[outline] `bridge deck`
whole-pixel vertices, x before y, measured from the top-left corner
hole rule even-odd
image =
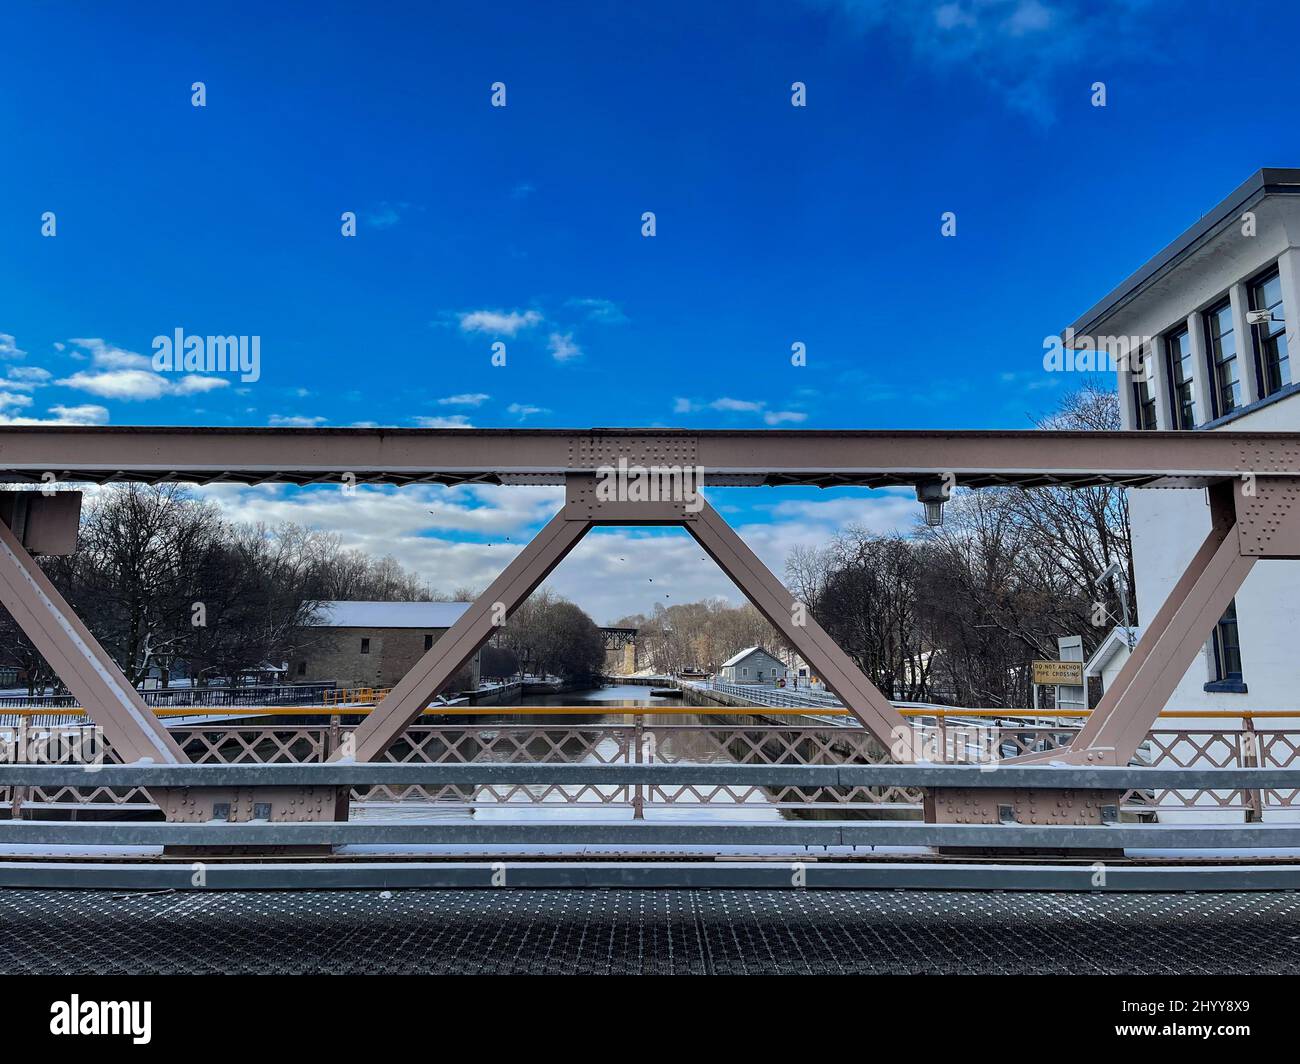
[[[516,973],[645,974],[766,973],[1275,974],[1300,972],[1300,896],[1294,893],[1086,895],[934,892],[693,890],[215,892],[126,894],[90,891],[0,890],[0,972],[17,974],[146,973]]]

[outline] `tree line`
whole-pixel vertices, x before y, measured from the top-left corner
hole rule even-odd
[[[576,605],[544,588],[535,592],[517,608],[482,653],[481,674],[486,677],[504,679],[524,674],[539,677],[555,676],[568,683],[596,683],[604,671],[605,659],[604,635],[591,618]]]
[[[699,669],[710,673],[740,649],[760,645],[770,649],[781,646],[776,631],[750,603],[734,606],[721,597],[691,603],[683,603],[666,606],[657,602],[651,613],[628,615],[617,622],[618,627],[637,627],[638,660],[644,666],[664,675],[674,675],[686,670]]]
[[[1113,580],[1099,587],[1098,580],[1113,562],[1121,563],[1129,589],[1133,586],[1131,532],[1127,498],[1122,487],[987,488],[955,494],[941,527],[919,526],[908,535],[881,535],[849,527],[822,550],[796,550],[786,563],[788,587],[881,689],[899,699],[993,708],[1027,706],[1032,698],[1029,664],[1033,659],[1058,657],[1057,636],[1081,635],[1087,658],[1121,619],[1122,609]],[[1116,394],[1087,386],[1066,399],[1058,412],[1038,423],[1044,429],[1107,430],[1122,427]]]

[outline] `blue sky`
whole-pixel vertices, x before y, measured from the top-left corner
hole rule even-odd
[[[856,0],[778,3],[336,4],[107,5],[11,2],[0,13],[0,356],[0,418],[126,424],[808,427],[1026,427],[1078,381],[1041,369],[1043,337],[1060,329],[1259,167],[1300,164],[1293,110],[1299,75],[1279,45],[1300,29],[1286,5],[967,0],[890,4]],[[216,492],[234,514],[309,518],[373,550],[389,549],[442,584],[485,581],[555,501],[509,502],[501,492],[362,493],[365,514],[300,491]],[[717,493],[774,567],[793,543],[821,541],[843,523],[907,524],[915,506],[893,495],[799,492]],[[673,538],[610,532],[557,585],[600,616],[727,589],[721,578],[686,570],[673,591],[638,586],[648,567],[617,593],[591,587],[592,563],[648,542],[646,565],[687,564],[695,551]],[[261,337],[261,379],[154,374],[147,363],[153,337],[176,330]],[[807,107],[791,107],[792,82],[807,84]],[[940,236],[942,212],[956,212],[957,236]],[[791,343],[807,344],[807,366],[790,366]],[[357,213],[357,236],[340,235],[342,212]],[[507,344],[507,365],[490,364],[492,342]],[[506,84],[506,107],[491,107],[491,84]],[[41,236],[43,212],[55,212],[57,236]],[[191,106],[193,82],[205,83],[206,107]],[[641,236],[644,211],[656,214],[656,236]],[[1090,103],[1096,81],[1106,83],[1106,107]]]

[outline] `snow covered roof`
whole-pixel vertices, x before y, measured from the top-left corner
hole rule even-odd
[[[423,602],[334,600],[320,603],[313,619],[307,622],[309,627],[440,629],[450,628],[472,604],[464,602]]]
[[[723,663],[720,667],[724,668],[732,666],[738,663],[756,652],[762,653],[776,661],[775,657],[759,646],[752,646],[742,650]]]

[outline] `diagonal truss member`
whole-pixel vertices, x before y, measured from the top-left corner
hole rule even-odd
[[[1019,763],[1058,761],[1073,764],[1124,765],[1130,762],[1258,559],[1300,559],[1300,483],[1293,477],[1247,476],[1235,481],[1220,482],[1210,488],[1211,530],[1139,640],[1122,669],[1069,747],[1063,750],[1039,752],[1012,759]]]
[[[80,493],[61,493],[49,497],[30,493],[7,493],[6,512],[0,520],[0,602],[103,733],[111,747],[126,762],[144,760],[172,764],[189,763],[186,755],[32,557],[15,527],[23,534],[63,540],[47,553],[70,553],[74,546],[80,505]],[[70,535],[61,529],[51,538],[49,514],[57,514],[57,525],[70,527]]]

